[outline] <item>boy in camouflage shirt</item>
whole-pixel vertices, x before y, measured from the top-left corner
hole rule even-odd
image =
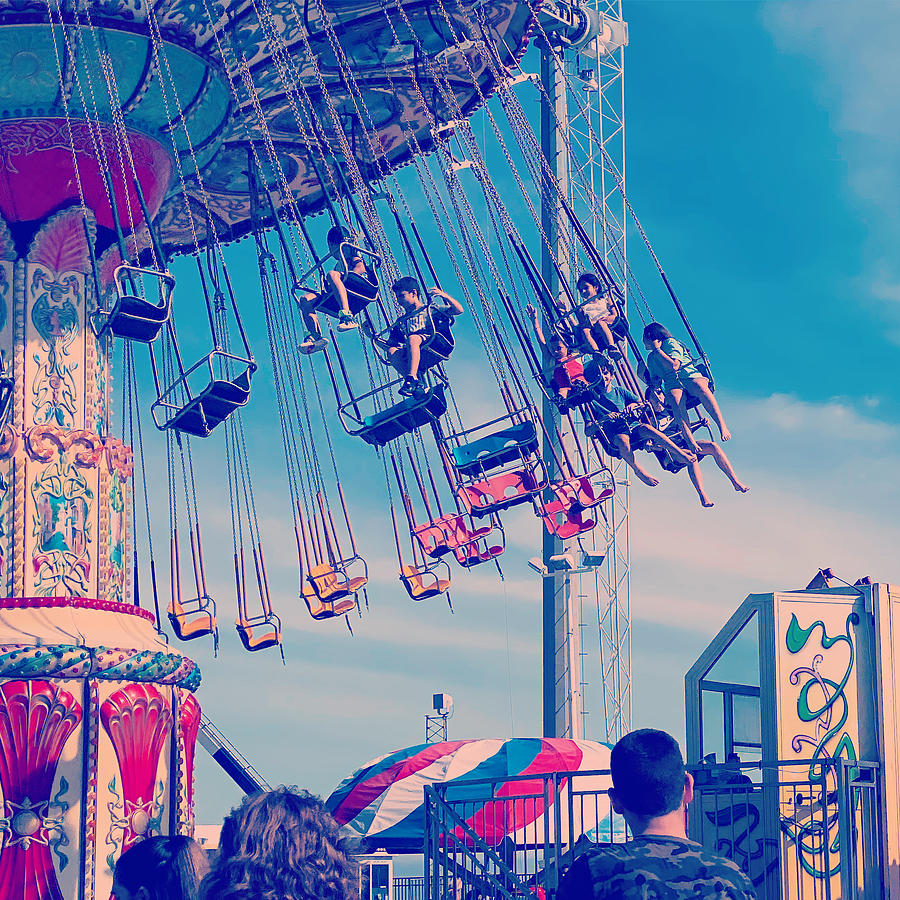
[[[613,786],[609,791],[613,809],[624,816],[634,838],[627,843],[600,845],[577,858],[560,884],[558,900],[693,900],[756,900],[757,896],[751,882],[735,863],[686,838],[686,809],[693,797],[693,778],[685,769],[680,750],[674,739],[665,732],[643,728],[624,736],[613,749],[610,763]]]

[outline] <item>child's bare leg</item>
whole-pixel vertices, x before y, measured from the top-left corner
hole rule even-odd
[[[699,462],[694,462],[688,468],[688,473],[698,495],[703,507],[712,507],[714,504],[705,491],[701,472]]]
[[[342,310],[346,315],[350,315],[348,296],[340,273],[336,270],[332,270],[327,273],[328,282],[328,286],[331,292],[337,299]]]
[[[421,346],[423,342],[423,336],[419,334],[411,334],[408,339],[409,367],[408,374],[410,378],[417,378],[421,354]]]
[[[696,454],[700,454],[700,448],[690,428],[688,417],[688,413],[684,397],[684,391],[680,388],[673,388],[667,392],[669,402],[669,406],[678,422],[681,431],[685,438],[689,448]]]
[[[711,455],[718,467],[726,476],[730,480],[736,491],[741,492],[745,492],[749,491],[749,486],[745,485],[738,479],[730,461],[722,449],[714,441],[700,441],[699,444],[704,455]]]
[[[691,385],[687,388],[692,394],[700,399],[703,405],[710,414],[715,422],[720,432],[723,441],[728,441],[731,436],[730,432],[725,424],[720,408],[715,397],[709,388],[709,383],[707,379],[703,378],[689,380]]]
[[[408,355],[405,348],[394,347],[390,347],[387,352],[390,365],[402,376],[406,375],[408,371],[407,357]]]
[[[626,435],[616,435],[614,442],[622,457],[635,473],[640,480],[649,486],[654,487],[658,485],[659,481],[648,472],[637,462],[634,452],[631,448],[630,443],[630,438]]]
[[[678,459],[683,462],[691,463],[696,461],[697,457],[695,453],[678,447],[671,439],[658,429],[645,423],[638,426],[638,430],[651,434],[653,442],[660,445],[669,452],[670,456]]]
[[[318,299],[316,294],[307,292],[299,302],[301,313],[307,332],[317,338],[321,338],[321,331],[319,325],[317,314],[314,310],[314,302]]]

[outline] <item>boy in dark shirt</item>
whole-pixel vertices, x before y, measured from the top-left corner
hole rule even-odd
[[[606,439],[617,451],[641,481],[652,487],[658,485],[659,481],[642,467],[635,457],[632,441],[648,442],[661,447],[671,454],[687,463],[696,462],[696,457],[692,452],[681,449],[667,436],[650,424],[642,422],[629,424],[629,415],[642,405],[642,401],[629,390],[614,383],[612,370],[607,366],[599,366],[601,381],[595,388],[595,399],[591,405],[592,411]]]
[[[405,378],[398,392],[404,396],[419,395],[423,389],[418,379],[422,348],[425,342],[437,332],[449,329],[456,317],[464,312],[462,305],[439,287],[432,287],[428,307],[419,295],[419,285],[415,278],[406,276],[397,280],[393,286],[395,297],[403,312],[391,328],[386,343],[390,364]]]

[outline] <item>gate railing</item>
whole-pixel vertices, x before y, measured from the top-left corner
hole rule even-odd
[[[873,763],[840,759],[820,759],[736,765],[691,767],[695,777],[694,799],[689,812],[689,837],[737,863],[753,881],[761,900],[883,900],[882,853],[883,817],[879,766]],[[610,783],[608,770],[475,780],[425,787],[425,900],[467,900],[533,898],[553,900],[561,875],[576,856],[593,845],[626,841],[628,836],[624,820],[612,811],[606,791]]]
[[[690,837],[739,864],[752,880],[761,899],[799,900],[879,900],[883,895],[883,878],[880,871],[883,834],[879,766],[870,762],[830,758],[822,759],[693,768],[695,791],[690,813]]]
[[[425,900],[425,884],[423,876],[395,876],[393,880],[393,900]]]

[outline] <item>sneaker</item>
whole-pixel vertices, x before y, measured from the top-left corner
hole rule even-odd
[[[337,327],[339,331],[345,331],[355,329],[359,327],[358,323],[354,320],[352,316],[346,313],[341,313],[339,317],[339,323]]]
[[[311,354],[323,350],[328,344],[328,340],[321,336],[317,337],[311,334],[307,334],[299,347],[300,352],[306,354]]]
[[[418,379],[407,375],[398,390],[398,394],[402,396],[407,397],[414,395],[421,387],[419,384]]]
[[[614,347],[610,347],[605,350],[607,355],[610,360],[617,361],[623,359],[623,354],[618,348]]]

